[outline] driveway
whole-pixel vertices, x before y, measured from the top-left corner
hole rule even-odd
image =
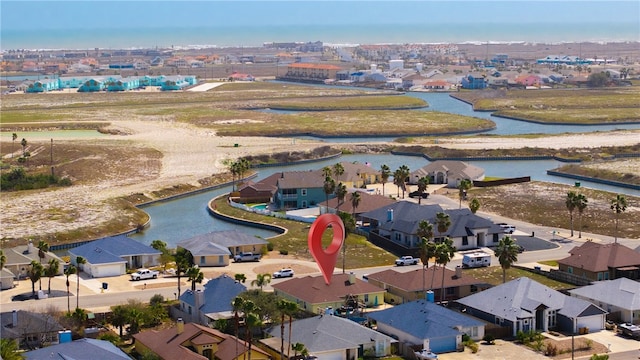
[[[438,355],[438,359],[443,360],[459,360],[476,359],[499,360],[540,360],[544,359],[549,360],[549,358],[533,351],[523,346],[517,345],[511,342],[500,340],[496,340],[494,345],[486,345],[479,341],[479,351],[474,355],[468,348],[463,352],[447,353]]]

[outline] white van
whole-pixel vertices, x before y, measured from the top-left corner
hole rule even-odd
[[[462,261],[463,268],[468,268],[487,267],[491,265],[491,255],[484,252],[475,252],[473,253],[464,254]]]

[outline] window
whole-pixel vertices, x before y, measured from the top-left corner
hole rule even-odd
[[[500,325],[502,323],[502,319],[499,317],[495,317],[495,324]]]
[[[192,308],[190,305],[188,308],[188,312],[191,316],[192,312]]]
[[[301,189],[301,196],[307,196],[307,189]]]
[[[478,335],[478,328],[476,327],[472,327],[471,330],[471,337],[477,337]]]
[[[455,288],[453,287],[449,287],[447,288],[446,289],[446,295],[454,295],[455,293]]]
[[[550,310],[548,313],[548,328],[555,328],[556,326],[556,310]]]
[[[462,240],[462,244],[463,246],[468,245],[468,238],[467,236],[463,236]]]
[[[206,257],[204,256],[200,256],[200,264],[204,265],[205,263],[206,265]]]
[[[364,299],[365,303],[368,303],[369,299],[369,295],[368,294],[364,294]]]
[[[475,285],[471,285],[470,288],[470,292],[474,293],[478,291],[478,287]]]
[[[304,200],[302,202],[302,208],[306,208],[308,207],[307,202],[308,201]]]
[[[569,266],[568,268],[567,266],[567,272],[571,274],[573,274],[573,268]]]

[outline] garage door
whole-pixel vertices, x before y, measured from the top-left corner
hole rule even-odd
[[[91,276],[95,278],[104,277],[109,277],[122,275],[126,273],[125,264],[122,263],[118,264],[109,264],[91,265]]]
[[[451,337],[431,338],[429,340],[429,346],[432,352],[439,353],[450,352],[456,350],[456,336],[449,336]]]
[[[583,317],[578,318],[578,329],[585,327],[589,328],[589,332],[594,332],[602,330],[604,322],[603,315],[593,315],[595,316]]]

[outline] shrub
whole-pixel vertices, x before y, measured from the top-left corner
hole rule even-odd
[[[495,344],[495,337],[493,335],[489,334],[485,334],[484,338],[483,336],[483,341],[484,341],[488,344],[492,345]]]
[[[164,299],[163,295],[159,294],[156,294],[152,296],[150,300],[150,305],[154,305],[163,303],[165,299]]]
[[[269,242],[267,244],[267,249],[268,251],[272,251],[274,250],[274,246],[273,243]]]
[[[556,356],[558,353],[558,347],[551,343],[548,343],[546,347],[546,352],[544,353],[548,356]]]
[[[471,339],[469,335],[465,333],[462,336],[462,341],[465,342],[470,341]]]
[[[288,250],[284,249],[282,249],[278,252],[282,255],[288,255]]]
[[[469,338],[468,340],[464,341],[463,340],[463,344],[471,350],[474,354],[478,352],[479,347],[477,343],[471,339]],[[463,337],[464,339],[464,334]]]

